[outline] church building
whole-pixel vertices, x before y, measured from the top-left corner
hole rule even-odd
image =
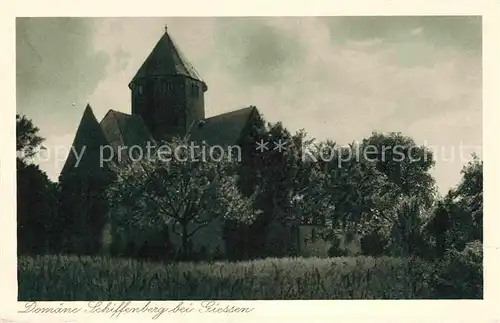
[[[149,142],[157,142],[170,139],[176,136],[181,137],[188,135],[190,140],[223,147],[237,144],[247,133],[253,122],[260,119],[259,112],[253,106],[206,118],[205,112],[204,96],[208,89],[207,84],[180,51],[165,28],[164,33],[128,85],[131,92],[131,114],[110,109],[99,123],[90,106],[86,107],[75,135],[72,148],[76,153],[84,152],[80,161],[70,152],[61,173],[60,178],[61,187],[75,202],[67,203],[67,214],[74,214],[71,219],[67,219],[69,231],[67,244],[69,250],[77,250],[86,253],[97,253],[102,249],[102,232],[107,230],[105,196],[98,192],[99,182],[105,183],[106,166],[99,165],[102,161],[100,147],[109,146],[114,150],[114,158],[121,151],[121,160],[127,160],[127,152],[117,148],[137,145],[143,147]],[[78,201],[78,196],[85,196],[84,201]],[[222,237],[218,237],[219,245]],[[105,161],[109,156],[103,156]]]
[[[66,230],[62,249],[70,253],[89,254],[108,253],[116,246],[127,255],[138,254],[138,250],[146,245],[150,248],[165,244],[165,237],[133,232],[114,232],[109,217],[106,187],[112,177],[112,172],[103,161],[120,157],[121,162],[129,162],[127,151],[119,148],[137,146],[146,147],[149,142],[167,141],[172,138],[188,136],[189,140],[198,143],[204,142],[209,146],[227,147],[244,143],[251,135],[251,130],[263,125],[258,109],[253,106],[210,117],[205,116],[204,96],[209,87],[181,52],[166,30],[128,85],[131,92],[131,114],[110,109],[99,123],[90,106],[86,107],[76,132],[72,147],[59,178],[62,195],[60,208],[62,225]],[[263,239],[273,249],[287,250],[291,247],[300,250],[315,248],[317,243],[306,237],[313,228],[307,227],[298,228],[292,225],[274,223],[266,228],[259,228],[256,237],[244,235],[247,240]],[[224,221],[220,219],[198,232],[192,239],[193,250],[200,249],[224,256],[235,251],[228,251],[224,235]],[[170,244],[178,245],[180,238],[174,234],[166,233]],[[241,239],[241,233],[232,233],[237,239]],[[307,240],[313,241],[313,245],[308,246]],[[76,158],[74,153],[81,154],[81,158]],[[235,245],[229,243],[230,248],[234,249]],[[113,155],[102,155],[104,151]],[[104,146],[112,149],[103,150]]]
[[[97,122],[90,105],[87,105],[76,133],[73,145],[90,144],[85,138],[90,137],[95,141],[115,147],[121,146],[143,145],[148,141],[153,140],[157,141],[168,140],[175,136],[182,136],[189,134],[191,141],[204,141],[209,145],[215,145],[226,146],[236,144],[244,135],[250,122],[259,116],[258,110],[252,106],[206,118],[205,113],[204,96],[209,88],[195,69],[184,56],[166,30],[152,51],[128,85],[131,92],[131,113],[129,114],[110,109],[101,122]],[[76,159],[70,155],[63,168],[61,175],[71,172],[75,165]]]

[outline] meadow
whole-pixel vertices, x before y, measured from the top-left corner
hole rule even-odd
[[[233,262],[222,261],[197,263],[158,263],[139,260],[114,258],[99,256],[19,256],[18,261],[19,301],[39,300],[73,300],[77,301],[90,300],[248,300],[295,299],[422,299],[437,298],[437,292],[433,282],[436,265],[419,259],[382,257],[296,258],[268,258],[260,260]]]

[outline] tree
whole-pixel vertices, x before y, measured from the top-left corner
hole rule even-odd
[[[352,236],[354,233],[360,237],[363,252],[373,255],[380,255],[386,253],[389,247],[397,246],[404,254],[412,254],[421,253],[426,250],[421,233],[421,201],[412,197],[411,202],[404,202],[408,199],[400,185],[389,178],[389,176],[378,168],[376,163],[359,154],[366,146],[353,143],[346,147],[337,147],[334,141],[326,141],[318,144],[313,152],[314,166],[310,174],[310,184],[305,192],[302,201],[304,208],[322,218],[327,227],[326,237],[333,240],[336,235]]]
[[[26,161],[33,157],[43,148],[42,144],[45,139],[39,135],[39,128],[35,127],[31,119],[30,119],[24,115],[16,114],[16,149],[19,159]]]
[[[303,215],[296,212],[294,203],[308,185],[309,181],[309,176],[312,165],[306,162],[303,158],[303,151],[304,147],[308,142],[305,131],[299,131],[292,135],[280,122],[276,124],[270,124],[267,132],[262,139],[268,141],[270,146],[269,150],[260,152],[260,158],[257,158],[255,168],[259,181],[256,187],[260,192],[258,199],[261,208],[267,209],[267,221],[277,220],[281,222],[286,221],[304,224],[312,221],[312,219],[305,219]],[[278,146],[280,143],[285,144],[281,150]]]
[[[38,135],[39,129],[33,125],[32,121],[25,116],[16,114],[16,149],[18,154],[17,161],[17,211],[18,233],[18,253],[31,253],[40,254],[53,249],[53,224],[56,216],[57,202],[56,197],[57,187],[38,166],[31,163],[31,158],[34,157],[39,150],[44,139]]]
[[[461,250],[465,247],[467,243],[477,240],[482,242],[483,219],[483,162],[477,156],[473,155],[473,159],[465,166],[461,172],[463,176],[458,186],[454,189],[450,190],[442,200],[438,202],[437,207],[433,215],[429,220],[425,229],[435,236],[437,257],[443,257],[447,249],[454,249]]]
[[[418,198],[419,204],[428,208],[432,206],[434,202],[436,193],[435,180],[429,172],[435,163],[432,152],[428,150],[425,146],[417,146],[413,139],[402,134],[393,132],[386,134],[374,132],[370,137],[363,140],[361,146],[362,157],[371,161],[376,165],[377,169],[386,175],[390,181],[399,187],[403,195],[410,196]]]
[[[17,210],[18,232],[18,251],[21,253],[33,253],[38,254],[53,250],[54,246],[52,243],[53,223],[56,215],[57,203],[56,195],[57,189],[57,185],[49,180],[46,174],[36,165],[26,163],[18,159],[17,164]]]
[[[425,225],[424,229],[431,234],[430,235],[434,237],[435,247],[435,256],[439,258],[443,257],[445,255],[447,247],[446,244],[446,236],[451,224],[450,213],[453,203],[450,191],[444,199],[438,201],[435,209],[432,216],[429,220]]]
[[[291,230],[293,226],[309,222],[311,219],[304,218],[304,213],[300,212],[295,205],[296,198],[301,195],[301,191],[308,186],[310,165],[303,157],[305,147],[310,141],[304,131],[297,131],[294,135],[279,122],[275,124],[267,123],[258,118],[242,142],[243,159],[238,169],[240,176],[239,186],[244,195],[255,195],[255,208],[262,210],[263,214],[249,227],[241,227],[237,229],[230,225],[227,230],[233,241],[235,256],[243,257],[283,256],[294,252],[290,244],[285,243],[275,244],[271,235],[278,231],[270,229],[271,225],[284,232],[280,240],[292,239]],[[262,143],[266,146],[259,147],[257,143]],[[285,236],[285,232],[290,233]]]
[[[394,255],[407,257],[408,256],[427,256],[427,245],[423,235],[422,228],[421,206],[417,198],[413,197],[406,197],[394,208],[395,216],[395,220],[393,223],[391,233],[391,250]]]
[[[376,169],[375,165],[363,159],[355,159],[351,152],[358,148],[353,144],[348,147],[337,147],[332,140],[317,144],[314,155],[317,162],[311,173],[310,185],[303,200],[310,212],[318,214],[325,219],[325,223],[333,230],[339,229],[343,232],[350,231],[363,231],[359,233],[365,234],[373,227],[365,224],[379,222],[391,216],[385,212],[386,208],[398,198],[399,192],[396,186],[388,180],[386,175]]]
[[[127,166],[118,166],[114,169],[118,177],[109,188],[109,194],[112,220],[116,226],[123,229],[127,227],[141,229],[161,231],[167,227],[181,239],[180,251],[182,259],[186,259],[192,254],[189,245],[192,239],[198,232],[218,219],[228,219],[241,223],[250,223],[255,220],[258,214],[252,207],[252,198],[242,196],[236,183],[235,164],[225,156],[213,156],[208,159],[201,156],[201,151],[187,150],[187,138],[183,139],[175,139],[169,143],[165,143],[161,149],[167,149],[169,153],[157,151],[149,158],[141,160]]]
[[[472,155],[473,159],[465,166],[461,172],[463,177],[456,191],[455,196],[458,199],[461,206],[466,213],[470,214],[470,219],[472,224],[471,228],[470,239],[469,241],[478,240],[482,242],[483,236],[482,232],[483,228],[483,161],[476,155]]]

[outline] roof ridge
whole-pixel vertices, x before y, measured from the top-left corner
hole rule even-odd
[[[107,112],[109,113],[110,112],[122,114],[128,115],[130,115],[124,112],[113,109],[111,109]]]
[[[164,76],[175,76],[179,75],[185,77],[201,82],[205,92],[207,88],[206,82],[202,79],[199,73],[177,45],[177,44],[167,31],[166,31],[153,48],[129,83],[129,88],[137,80],[149,77],[154,77],[159,75]]]
[[[115,111],[116,110],[110,109],[109,109],[99,123],[100,125],[108,116],[109,115],[114,115]]]
[[[109,109],[111,110],[107,113],[111,113],[111,117],[112,117],[117,126],[118,131],[119,133],[119,137],[121,140],[121,144],[125,146],[125,141],[124,134],[122,130],[122,128],[118,119],[116,116],[116,115],[118,111],[116,111],[112,109]]]
[[[199,73],[194,66],[187,58],[184,54],[179,48],[179,47],[172,37],[168,34],[168,37],[173,46],[172,45],[172,49],[176,52],[179,57],[182,64],[188,65],[185,71],[189,74],[190,70],[192,73],[193,71],[194,77],[188,76],[202,82],[203,83],[205,83],[203,79],[201,77]]]
[[[256,111],[258,113],[256,106],[250,105],[250,106],[246,108],[251,110],[246,119],[243,125],[243,129],[246,128]],[[238,140],[239,142],[241,139],[241,135],[242,137],[243,133],[240,133]],[[242,110],[241,108],[240,110]]]
[[[211,116],[212,117],[205,118],[205,120],[222,116],[225,116],[233,113],[240,112],[244,110],[251,109],[256,109],[256,107],[254,106],[251,106],[242,108],[234,110],[233,110],[219,114]]]
[[[117,119],[116,111],[115,114],[115,118],[117,122],[119,132],[122,139],[122,142],[124,146],[127,146],[128,143],[125,141],[129,139],[125,136],[125,134],[123,130],[123,125],[120,119],[118,117]]]

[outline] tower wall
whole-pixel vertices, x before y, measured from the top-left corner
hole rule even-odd
[[[184,76],[165,76],[163,77],[154,77],[137,80],[136,83],[131,84],[132,96],[132,114],[137,114],[141,116],[152,133],[155,139],[168,139],[175,135],[183,136],[188,131],[190,126],[195,124],[200,120],[205,118],[204,101],[204,92],[203,83]]]
[[[184,134],[186,129],[188,110],[186,106],[188,99],[185,94],[186,90],[186,86],[184,78],[180,76],[166,76],[162,77],[155,77],[140,79],[131,85],[132,95],[132,114],[137,114],[141,116],[150,130],[154,138],[162,140],[177,135]]]
[[[201,120],[205,119],[204,98],[204,84],[201,82],[186,77],[185,86],[186,105],[185,107],[186,113],[186,117],[187,131],[191,127],[197,126],[197,122]]]

